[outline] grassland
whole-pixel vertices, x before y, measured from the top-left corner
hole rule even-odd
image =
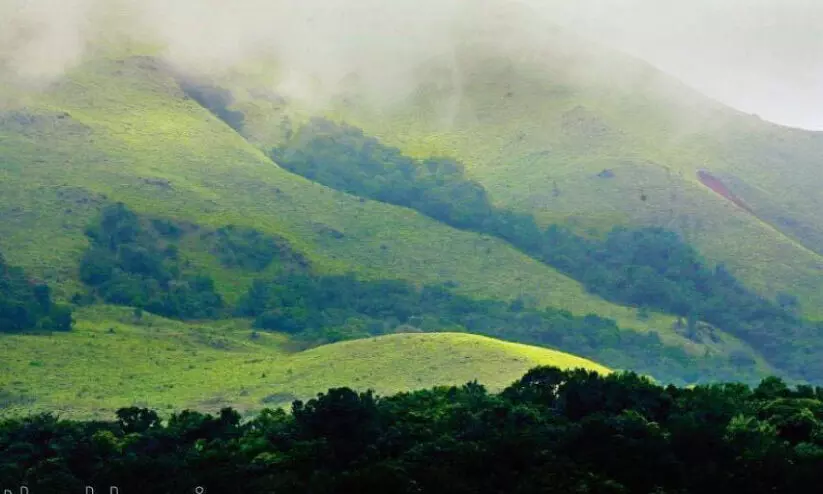
[[[288,337],[277,333],[254,333],[246,322],[239,320],[207,324],[189,324],[144,314],[138,320],[130,309],[111,307],[86,308],[79,313],[76,331],[46,335],[0,335],[0,399],[3,403],[0,414],[21,414],[38,411],[51,411],[69,417],[106,417],[119,407],[137,405],[154,407],[166,412],[186,408],[214,410],[227,405],[248,412],[267,406],[282,406],[297,398],[306,399],[331,387],[346,386],[362,390],[373,389],[382,394],[441,385],[458,385],[475,379],[494,389],[505,387],[534,365],[554,365],[565,368],[582,367],[608,373],[608,369],[588,360],[552,350],[521,345],[468,334],[399,334],[327,345],[300,352],[289,351]]]
[[[495,239],[453,229],[411,211],[338,193],[281,170],[258,149],[184,95],[164,67],[151,58],[97,59],[79,67],[47,92],[19,98],[0,113],[0,249],[12,263],[54,286],[59,297],[66,299],[81,289],[76,270],[88,243],[83,231],[107,202],[121,201],[137,212],[196,224],[208,230],[234,223],[283,237],[308,257],[317,270],[324,273],[354,272],[366,278],[399,278],[418,283],[453,281],[460,292],[482,298],[513,299],[522,295],[539,305],[565,308],[577,314],[595,313],[618,320],[622,328],[660,332],[665,342],[686,347],[696,355],[739,348],[739,343],[726,338],[721,345],[695,344],[673,332],[671,317],[655,313],[647,320],[639,320],[634,309],[614,305],[586,293],[580,284]],[[75,332],[48,336],[6,336],[0,339],[1,386],[5,412],[56,411],[68,415],[106,415],[118,407],[136,404],[171,410],[186,407],[213,409],[227,405],[249,410],[311,395],[336,384],[369,387],[385,392],[478,379],[491,386],[503,386],[537,362],[556,362],[555,354],[464,335],[412,335],[331,346],[291,356],[284,349],[284,338],[266,333],[250,340],[251,328],[243,321],[203,324],[172,322],[146,316],[144,321],[134,321],[129,309],[82,310]],[[229,302],[236,300],[258,274],[224,268],[197,242],[185,240],[180,247],[185,260],[209,272]]]
[[[0,155],[3,178],[0,187],[0,247],[9,260],[56,286],[60,295],[69,297],[79,288],[75,270],[87,243],[82,231],[106,201],[121,201],[140,213],[170,217],[212,228],[234,223],[285,237],[323,273],[355,272],[366,278],[402,278],[417,283],[453,281],[465,295],[509,300],[523,295],[541,306],[562,307],[576,314],[594,313],[617,320],[622,328],[659,331],[665,340],[702,352],[706,349],[673,334],[671,316],[655,314],[648,320],[638,320],[633,309],[615,305],[586,293],[579,284],[496,239],[452,229],[409,210],[356,198],[327,189],[289,173],[274,165],[261,151],[184,95],[169,72],[157,60],[143,56],[124,59],[97,59],[79,67],[47,92],[35,95],[4,111],[0,125]],[[211,272],[228,301],[234,300],[246,289],[254,274],[221,269],[212,258],[192,244],[186,253],[191,262]]]

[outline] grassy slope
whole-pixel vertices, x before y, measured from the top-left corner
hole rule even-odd
[[[670,316],[655,314],[647,321],[638,320],[634,311],[587,294],[579,284],[497,240],[450,228],[408,210],[354,198],[312,183],[279,169],[256,148],[192,101],[184,98],[179,88],[160,64],[149,58],[91,60],[45,93],[17,99],[18,103],[0,114],[0,247],[11,262],[54,284],[64,298],[77,291],[76,266],[87,244],[83,231],[105,201],[120,200],[138,212],[172,217],[213,228],[231,224],[243,225],[286,237],[323,272],[353,271],[372,278],[395,277],[422,283],[455,281],[462,292],[473,296],[509,299],[524,295],[541,305],[565,308],[577,314],[593,313],[616,319],[621,326],[642,331],[655,330],[669,343],[680,345],[701,356],[705,351],[726,353],[746,346],[725,335],[721,344],[696,344],[674,333]],[[196,245],[182,245],[182,255],[210,272],[229,301],[239,297],[256,274],[222,269],[211,256]]]
[[[376,106],[354,86],[329,115],[346,120],[416,156],[449,155],[466,162],[470,175],[487,187],[496,203],[536,213],[544,222],[558,221],[577,226],[580,231],[600,232],[616,224],[659,224],[679,231],[712,261],[724,263],[747,284],[772,297],[782,291],[798,295],[806,315],[823,318],[823,265],[818,240],[823,238],[823,222],[817,213],[823,205],[816,191],[821,181],[819,166],[823,159],[823,135],[775,127],[716,104],[638,61],[602,50],[581,48],[584,43],[548,29],[525,35],[522,21],[515,30],[500,20],[499,32],[466,38],[453,57],[434,61],[420,72],[421,85],[406,101],[393,107]],[[733,174],[761,192],[748,198],[756,209],[770,213],[759,219],[741,211],[700,184],[695,173],[704,168],[719,174]],[[278,132],[263,128],[254,136],[265,142],[266,129],[276,138]],[[613,170],[614,178],[600,178],[596,175],[605,169]],[[784,225],[770,220],[782,216]],[[803,227],[785,227],[794,222]]]
[[[264,333],[253,339],[247,323],[241,321],[207,324],[189,324],[145,315],[139,321],[125,308],[100,307],[81,311],[77,329],[70,333],[48,335],[0,335],[0,389],[7,406],[0,414],[16,414],[44,410],[77,417],[106,416],[119,407],[137,404],[167,410],[187,408],[211,410],[230,405],[245,411],[285,404],[296,398],[306,398],[331,387],[346,386],[386,393],[438,385],[460,384],[476,379],[493,389],[507,385],[535,365],[556,365],[562,367],[583,367],[606,372],[606,368],[587,360],[551,350],[509,343],[469,334],[400,334],[323,346],[294,354],[284,350],[285,335]]]
[[[18,111],[35,115],[33,124],[19,125],[7,110],[0,125],[0,162],[4,180],[0,184],[0,247],[11,261],[56,284],[65,296],[77,289],[75,269],[86,243],[82,231],[104,200],[121,200],[139,212],[174,217],[212,228],[235,223],[284,236],[325,272],[354,271],[369,277],[395,277],[423,283],[454,280],[462,292],[477,296],[509,299],[526,294],[542,305],[566,308],[578,314],[595,313],[618,320],[622,326],[642,330],[657,329],[668,339],[690,345],[671,333],[671,318],[658,314],[648,321],[637,321],[634,311],[586,294],[578,283],[531,259],[498,240],[451,229],[411,211],[337,193],[286,172],[273,165],[262,153],[190,100],[184,99],[175,83],[152,59],[99,60],[79,68],[49,93],[29,99]],[[247,273],[223,271],[203,252],[190,251],[191,262],[206,265],[230,300],[238,296],[253,276]],[[328,232],[343,232],[342,239]]]

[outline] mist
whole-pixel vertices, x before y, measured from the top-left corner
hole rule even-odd
[[[644,59],[708,95],[731,106],[785,125],[823,129],[823,37],[818,34],[823,21],[823,4],[813,0],[580,0],[573,2],[554,0],[20,0],[0,0],[0,82],[36,85],[52,80],[79,62],[94,47],[123,41],[157,47],[167,61],[188,72],[229,71],[254,58],[277,59],[284,81],[293,80],[292,90],[306,89],[308,80],[329,93],[355,75],[377,94],[400,94],[414,87],[414,70],[428,60],[449,56],[467,26],[488,21],[511,8],[527,6],[549,27],[554,23],[604,44]],[[521,35],[516,25],[504,31],[509,42]]]
[[[551,20],[596,40],[648,61],[707,95],[736,108],[784,125],[823,130],[823,2],[816,0],[579,0],[572,2],[554,0],[542,1],[532,0],[534,5]]]
[[[0,78],[5,82],[39,84],[57,77],[80,61],[85,53],[100,46],[123,46],[127,43],[149,47],[178,69],[189,72],[213,73],[230,70],[250,60],[265,58],[276,60],[281,71],[298,74],[321,85],[336,86],[354,73],[373,87],[391,91],[410,78],[409,73],[424,60],[447,53],[453,44],[450,26],[469,0],[403,0],[388,2],[380,0],[48,0],[0,0]]]

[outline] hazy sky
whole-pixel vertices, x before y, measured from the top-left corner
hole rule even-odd
[[[525,0],[530,4],[538,6],[556,21],[652,63],[706,94],[737,108],[783,124],[823,130],[823,0]]]
[[[263,51],[334,80],[354,71],[365,73],[377,89],[403,80],[404,71],[416,61],[450,48],[449,24],[456,19],[469,23],[499,3],[525,3],[552,21],[648,61],[708,95],[737,108],[783,124],[823,130],[823,0],[0,0],[0,75],[9,73],[31,79],[58,75],[82,56],[90,33],[101,27],[135,30],[140,38],[148,36],[168,45],[167,57],[179,63],[191,62],[227,65],[243,56]]]

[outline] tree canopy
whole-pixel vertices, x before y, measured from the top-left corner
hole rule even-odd
[[[823,480],[823,389],[804,386],[791,388],[777,378],[766,379],[753,389],[743,384],[729,383],[682,388],[660,386],[632,372],[604,376],[588,371],[537,367],[502,392],[490,393],[478,383],[382,396],[345,388],[332,389],[307,401],[294,401],[290,412],[267,409],[243,421],[239,413],[227,408],[214,415],[184,410],[162,420],[152,409],[125,408],[111,421],[73,422],[46,415],[0,421],[0,486],[28,485],[33,493],[81,492],[87,484],[106,492],[111,485],[129,493],[192,492],[197,485],[209,492],[342,493],[582,493],[647,493],[670,494],[747,492],[752,494],[814,492]]]

